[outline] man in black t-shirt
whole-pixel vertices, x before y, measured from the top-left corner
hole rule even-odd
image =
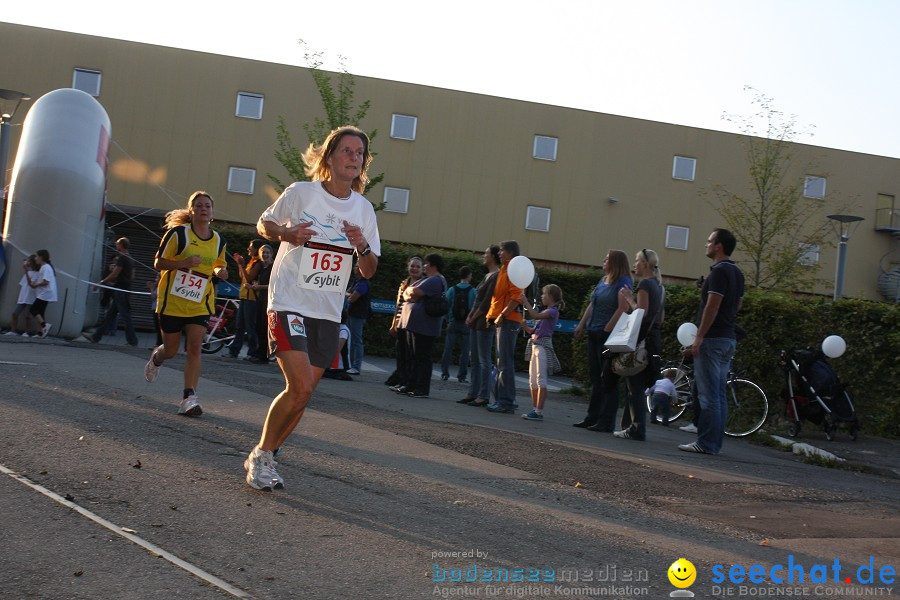
[[[138,342],[131,317],[129,295],[134,274],[134,263],[129,254],[130,243],[128,238],[122,237],[116,241],[116,249],[118,253],[113,259],[110,271],[99,283],[114,288],[112,299],[103,321],[93,334],[88,333],[82,334],[93,343],[99,342],[104,331],[108,331],[116,323],[116,319],[121,316],[125,326],[127,343],[131,346],[137,346]]]
[[[687,350],[694,356],[694,372],[700,407],[700,415],[697,426],[697,442],[679,445],[679,449],[690,452],[717,454],[721,451],[727,416],[726,386],[728,373],[736,344],[735,326],[736,314],[741,305],[744,289],[744,275],[730,257],[736,245],[734,234],[725,229],[716,229],[710,234],[706,246],[706,256],[715,261],[701,288],[701,302],[698,319],[698,331],[692,346]]]

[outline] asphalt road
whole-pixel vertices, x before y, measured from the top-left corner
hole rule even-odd
[[[675,449],[691,437],[673,428],[651,427],[647,443],[634,442],[570,427],[584,415],[585,401],[552,393],[543,423],[455,404],[465,389],[455,381],[433,383],[432,398],[419,401],[395,395],[382,385],[387,362],[367,359],[363,375],[351,382],[323,381],[304,419],[277,459],[287,489],[272,494],[252,490],[243,482],[243,459],[255,444],[269,403],[284,383],[276,366],[204,356],[204,377],[198,390],[205,413],[199,420],[175,415],[181,389],[180,356],[166,364],[154,385],[144,381],[141,373],[149,351],[62,341],[0,338],[0,528],[0,593],[5,598],[362,598],[493,597],[664,597],[674,590],[665,571],[681,555],[692,561],[699,575],[690,590],[703,598],[741,592],[737,585],[714,586],[713,565],[783,564],[791,554],[795,563],[831,565],[837,558],[855,585],[857,565],[900,566],[900,479],[892,475],[898,444],[881,440],[842,441],[828,448],[878,467],[880,475],[808,465],[790,453],[729,439],[721,456],[688,455]],[[482,580],[486,569],[524,569],[540,582],[450,582],[471,575],[474,564]],[[816,595],[855,598],[838,583]],[[825,442],[812,431],[806,441]]]

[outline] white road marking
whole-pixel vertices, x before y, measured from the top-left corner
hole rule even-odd
[[[38,363],[27,362],[9,361],[0,361],[0,364],[5,365],[15,365],[34,366],[38,366]]]
[[[14,479],[53,500],[77,512],[114,533],[145,549],[152,554],[161,557],[180,568],[238,598],[251,598],[249,594],[212,575],[147,541],[132,533],[126,528],[120,527],[108,521],[86,509],[66,499],[0,464],[0,471]]]

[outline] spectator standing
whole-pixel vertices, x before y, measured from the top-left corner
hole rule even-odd
[[[371,314],[369,281],[362,275],[357,265],[356,272],[357,276],[347,292],[347,325],[351,331],[350,350],[350,367],[346,372],[351,375],[360,375],[364,353],[363,333],[366,321]]]
[[[273,249],[269,244],[265,244],[260,247],[258,255],[262,265],[258,272],[256,281],[251,284],[251,288],[257,293],[257,315],[256,319],[258,344],[256,354],[250,357],[250,362],[258,364],[268,364],[270,357],[269,346],[267,342],[268,331],[267,300],[269,283],[275,254]]]
[[[500,242],[500,254],[501,263],[487,319],[493,324],[496,334],[498,361],[498,375],[494,390],[494,403],[487,406],[488,411],[502,413],[513,413],[517,407],[515,383],[515,350],[517,337],[523,321],[522,310],[520,300],[523,290],[513,285],[509,280],[507,273],[508,263],[520,253],[518,243],[513,240]]]
[[[706,245],[706,255],[713,263],[701,289],[698,332],[692,345],[687,351],[694,357],[694,372],[700,408],[697,438],[696,442],[677,446],[681,450],[695,453],[718,454],[722,447],[727,416],[727,404],[726,391],[728,370],[736,348],[736,314],[740,308],[744,292],[744,275],[730,258],[736,246],[735,236],[729,230],[720,228],[711,232]]]
[[[246,337],[248,349],[246,359],[250,360],[257,355],[259,342],[257,327],[258,303],[258,292],[251,287],[257,279],[262,265],[258,255],[260,247],[266,243],[261,239],[253,239],[248,246],[249,263],[238,253],[234,253],[233,258],[237,266],[241,281],[240,287],[238,312],[234,338],[228,346],[229,355],[236,359],[239,355]]]
[[[623,288],[619,290],[619,308],[613,317],[616,322],[621,314],[640,308],[644,311],[639,330],[638,342],[643,341],[650,358],[661,353],[661,340],[658,326],[654,327],[663,304],[661,277],[659,273],[657,254],[651,250],[644,249],[637,253],[633,267],[634,273],[640,280],[637,288],[636,299],[632,297],[630,290]],[[628,398],[622,419],[622,429],[614,432],[614,436],[625,439],[644,441],[646,436],[646,415],[647,411],[645,392],[647,386],[659,376],[655,361],[651,360],[640,372],[626,377],[626,385],[628,392]]]
[[[543,410],[548,390],[548,376],[558,370],[560,366],[552,342],[552,337],[559,319],[560,309],[564,308],[562,291],[556,284],[549,284],[542,288],[541,302],[545,309],[539,312],[528,306],[528,301],[525,295],[521,296],[520,300],[528,317],[538,321],[533,328],[524,324],[525,329],[531,336],[526,348],[526,357],[529,362],[529,385],[532,402],[532,410],[522,415],[526,420],[543,420]]]
[[[449,289],[447,293],[447,299],[450,306],[444,347],[442,359],[442,371],[441,380],[449,380],[449,369],[455,347],[458,340],[460,346],[459,365],[457,373],[457,378],[460,383],[468,383],[467,378],[470,351],[469,336],[469,330],[466,320],[475,300],[475,289],[471,286],[472,272],[471,267],[463,266],[459,269],[460,282]]]
[[[466,322],[471,331],[470,336],[470,358],[472,369],[470,386],[467,395],[456,402],[473,406],[484,406],[490,403],[491,385],[491,376],[495,339],[494,331],[486,317],[490,307],[500,266],[500,246],[491,244],[482,255],[482,260],[488,272],[476,288],[474,303]]]
[[[440,255],[432,253],[425,256],[423,267],[425,277],[406,289],[404,293],[405,302],[403,306],[400,327],[406,331],[409,346],[412,352],[405,384],[394,391],[416,398],[425,398],[429,397],[432,366],[432,351],[435,338],[440,334],[443,316],[430,316],[425,309],[425,300],[447,293],[447,283],[442,274],[444,263]]]
[[[82,334],[93,343],[98,343],[106,331],[114,330],[118,318],[121,317],[125,326],[126,340],[129,346],[136,347],[138,342],[131,315],[130,298],[130,293],[134,275],[134,262],[129,253],[130,241],[125,237],[121,237],[114,242],[117,254],[113,259],[109,273],[98,283],[113,287],[111,300],[107,309],[104,319],[92,334]]]
[[[411,355],[405,331],[400,328],[402,309],[405,302],[404,291],[410,286],[421,279],[423,275],[423,259],[419,256],[414,255],[408,259],[407,266],[408,277],[400,283],[395,302],[395,312],[389,330],[390,335],[395,338],[396,360],[396,366],[394,371],[384,383],[394,389],[405,385],[406,375]]]
[[[37,281],[29,279],[29,286],[35,290],[35,300],[32,304],[30,313],[39,326],[37,333],[32,333],[31,336],[47,337],[52,325],[46,322],[44,315],[49,302],[56,302],[58,298],[57,293],[57,283],[55,275],[55,269],[50,260],[49,252],[45,249],[41,249],[35,252],[35,263],[39,270]]]
[[[39,275],[39,270],[36,264],[35,255],[29,255],[23,262],[23,268],[24,272],[20,282],[20,291],[17,300],[17,304],[12,314],[10,325],[10,329],[5,335],[27,335],[31,328],[31,321],[30,310],[36,298],[36,294],[34,289],[31,284],[35,283],[38,279]],[[21,327],[19,323],[20,317],[22,320]]]
[[[587,415],[582,421],[574,424],[575,427],[586,428],[592,431],[613,432],[619,402],[618,393],[619,376],[612,372],[611,364],[612,358],[608,353],[604,355],[606,341],[615,325],[613,318],[618,308],[618,297],[620,289],[625,288],[632,291],[632,283],[626,254],[620,250],[609,250],[603,261],[602,267],[605,274],[593,291],[590,302],[574,332],[576,338],[581,336],[586,328],[588,332],[588,365],[591,381],[591,393]]]

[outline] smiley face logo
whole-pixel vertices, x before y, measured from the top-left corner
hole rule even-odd
[[[686,588],[691,586],[695,581],[697,572],[693,564],[685,558],[680,558],[669,567],[667,572],[670,583],[677,588]]]

